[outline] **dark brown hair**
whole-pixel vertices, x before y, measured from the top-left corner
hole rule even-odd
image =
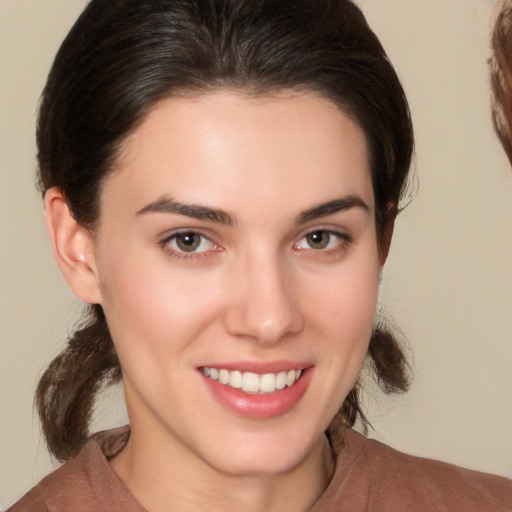
[[[511,164],[512,164],[512,2],[508,0],[502,3],[495,22],[491,38],[492,54],[489,61],[490,69],[492,96],[491,104],[493,124],[504,149]]]
[[[37,132],[41,192],[55,186],[61,189],[76,220],[93,233],[99,215],[102,183],[114,167],[121,144],[157,102],[172,95],[195,94],[226,87],[242,89],[250,94],[263,95],[290,89],[314,91],[332,100],[361,126],[366,136],[375,197],[377,231],[380,238],[395,217],[410,165],[413,146],[413,133],[407,102],[399,80],[382,47],[359,9],[349,0],[92,0],[74,25],[57,54],[42,96]],[[101,306],[94,305],[86,322],[73,334],[65,350],[51,364],[39,383],[36,400],[49,450],[58,460],[65,460],[77,453],[89,435],[88,427],[95,396],[102,385],[121,379],[120,367]],[[406,361],[399,344],[385,329],[377,327],[370,343],[369,357],[382,388],[388,393],[407,389]],[[345,401],[336,421],[351,426],[359,415],[363,418],[356,385]]]

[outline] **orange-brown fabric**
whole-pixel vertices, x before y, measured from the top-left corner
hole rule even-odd
[[[98,433],[91,438],[79,455],[53,472],[45,478],[19,501],[6,511],[8,512],[146,512],[136,501],[110,466],[108,459],[116,455],[125,445],[129,436],[129,427],[121,428]]]
[[[377,441],[368,439],[354,430],[343,429],[337,439],[332,440],[337,457],[336,470],[329,486],[309,512],[485,512],[512,512],[512,480],[489,474],[473,471],[442,462],[406,455]]]
[[[403,454],[381,443],[366,438],[353,430],[343,429],[332,442],[336,455],[336,471],[329,486],[309,512],[487,512],[512,512],[512,480],[465,469],[444,463]],[[54,471],[6,512],[145,512],[111,468],[107,460],[121,450],[129,437],[129,429],[124,427],[95,435],[76,458]]]

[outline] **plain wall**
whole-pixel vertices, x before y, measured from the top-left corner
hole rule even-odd
[[[401,450],[512,477],[512,329],[512,172],[492,130],[489,112],[489,89],[486,64],[494,0],[358,0],[397,69],[409,97],[417,138],[416,170],[419,183],[416,199],[398,218],[391,252],[384,274],[382,295],[386,308],[408,337],[415,379],[410,393],[390,399],[375,393],[366,398],[368,415],[375,429],[370,434]],[[0,313],[1,345],[0,370],[0,510],[4,509],[53,467],[41,438],[32,405],[34,388],[43,368],[61,348],[80,308],[57,271],[44,230],[42,204],[33,186],[35,163],[34,127],[38,98],[57,47],[83,6],[85,0],[0,0]],[[115,391],[100,402],[94,428],[106,428],[126,421],[120,393]]]

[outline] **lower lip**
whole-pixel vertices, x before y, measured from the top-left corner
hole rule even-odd
[[[312,367],[303,370],[301,377],[291,386],[275,392],[267,394],[250,394],[221,383],[201,374],[206,384],[216,399],[223,405],[238,415],[251,418],[268,418],[285,414],[291,410],[299,401],[305,393],[309,385],[313,371]]]

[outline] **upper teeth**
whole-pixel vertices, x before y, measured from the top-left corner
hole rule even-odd
[[[283,371],[276,373],[257,374],[251,372],[229,371],[225,369],[220,369],[207,367],[203,367],[203,374],[228,386],[250,393],[270,393],[283,389],[287,386],[292,386],[301,376],[302,370],[297,370]]]

